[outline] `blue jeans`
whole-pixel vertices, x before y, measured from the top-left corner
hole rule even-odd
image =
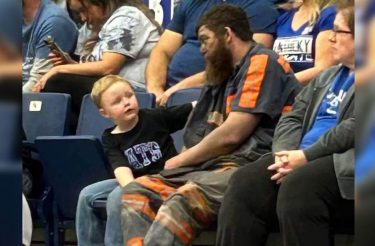
[[[100,246],[104,245],[111,246],[124,245],[121,227],[121,207],[122,209],[121,201],[122,189],[119,185],[116,179],[109,179],[92,184],[84,188],[80,193],[77,206],[76,219],[76,228],[78,243],[81,246]],[[107,198],[107,204],[106,208],[107,212],[107,221],[105,226],[104,223],[96,214],[92,206],[92,205],[95,200]]]

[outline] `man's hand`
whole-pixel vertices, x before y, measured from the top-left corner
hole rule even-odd
[[[159,88],[147,88],[147,92],[150,93],[154,94],[156,98],[156,104],[159,105],[158,101],[160,101],[160,99],[165,91],[163,90],[165,89]]]
[[[165,164],[164,169],[168,170],[169,169],[174,169],[182,166],[183,163],[182,160],[181,154],[178,155],[166,161]]]
[[[294,150],[290,151],[282,151],[275,153],[275,163],[269,166],[267,170],[272,170],[278,172],[270,178],[272,179],[270,180],[275,180],[278,184],[282,182],[283,177],[290,173],[291,172],[295,169],[307,163],[307,160],[303,151],[301,150]]]
[[[156,98],[156,103],[158,106],[165,107],[167,103],[169,97],[176,91],[177,91],[176,87],[174,86],[171,87],[165,91],[160,96]]]

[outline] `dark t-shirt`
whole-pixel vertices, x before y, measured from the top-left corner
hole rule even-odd
[[[128,167],[132,170],[135,177],[141,176],[145,174],[153,174],[157,173],[164,168],[165,161],[171,158],[177,154],[170,134],[178,130],[183,128],[192,109],[191,103],[164,109],[141,109],[139,112],[139,120],[135,127],[128,132],[116,134],[112,134],[114,127],[105,130],[102,139],[104,150],[108,157],[111,166],[113,170],[122,166]]]

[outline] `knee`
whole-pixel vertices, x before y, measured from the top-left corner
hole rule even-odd
[[[317,213],[317,209],[313,190],[308,188],[310,186],[305,182],[314,182],[297,175],[291,175],[284,179],[280,188],[277,201],[277,214],[280,220],[288,218],[298,218],[300,219],[313,216]]]
[[[224,200],[224,201],[229,199],[230,200],[234,199],[237,200],[241,200],[244,198],[244,194],[249,194],[250,191],[251,193],[251,187],[255,187],[252,185],[255,179],[255,176],[250,174],[247,172],[243,172],[244,168],[240,168],[233,174],[229,181],[228,186],[225,193]]]
[[[122,193],[122,188],[119,186],[118,186],[108,195],[107,202],[107,213],[114,212],[120,212],[122,203],[121,199]]]
[[[80,191],[80,192],[78,200],[78,204],[83,204],[81,203],[89,204],[93,195],[89,186],[88,186],[84,188]]]

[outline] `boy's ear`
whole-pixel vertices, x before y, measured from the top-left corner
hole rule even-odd
[[[102,107],[101,109],[100,107],[99,111],[102,116],[106,118],[109,118],[109,116]]]

